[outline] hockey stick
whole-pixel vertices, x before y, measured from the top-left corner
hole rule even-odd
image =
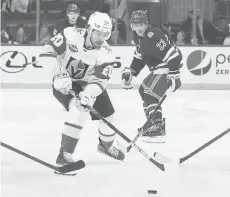
[[[181,158],[175,160],[179,164],[183,163],[201,151],[219,139],[225,135],[230,132],[230,128],[229,128],[212,139],[195,150],[187,155]],[[170,162],[174,160],[174,159],[167,156],[161,155],[160,153],[156,152],[152,155],[154,155],[154,159],[155,158],[163,163],[166,162]]]
[[[55,166],[44,161],[39,159],[24,152],[13,147],[2,142],[0,142],[1,146],[2,146],[21,155],[36,162],[41,164],[42,165],[59,172],[61,173],[65,173],[73,171],[79,170],[85,167],[85,165],[84,161],[80,160],[74,163],[68,164],[64,166],[60,167]]]
[[[149,123],[154,116],[161,105],[167,96],[167,94],[168,90],[161,99],[157,106],[156,107],[156,108],[153,113],[152,113],[148,119],[142,127],[138,129],[138,134],[137,134],[132,142],[135,143],[142,134],[143,134],[144,130],[144,129]],[[127,152],[129,152],[131,150],[132,146],[133,145],[129,145],[127,148]]]
[[[165,168],[163,164],[159,163],[152,158],[151,157],[150,155],[149,155],[137,145],[131,141],[128,137],[118,130],[114,125],[109,122],[100,114],[92,107],[88,106],[87,107],[92,113],[106,124],[113,130],[122,138],[126,141],[132,145],[130,146],[132,146],[144,156],[152,163],[160,169],[160,170],[165,171]],[[77,98],[78,98],[78,94],[77,96],[73,90],[69,90],[69,93],[73,96]]]
[[[230,128],[226,130],[215,137],[203,145],[192,152],[186,156],[179,159],[179,164],[183,163],[184,162],[198,153],[213,143],[225,135],[230,132]]]
[[[93,108],[89,106],[88,105],[88,109],[96,116],[105,123],[121,137],[126,141],[131,144],[131,146],[135,148],[137,150],[143,155],[152,163],[156,166],[163,171],[165,171],[164,165],[160,163],[159,163],[152,158],[151,157],[150,155],[149,155],[137,145],[133,142],[125,135],[121,132],[113,125],[109,122],[103,117]]]

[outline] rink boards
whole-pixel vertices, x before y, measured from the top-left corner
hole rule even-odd
[[[184,46],[180,48],[183,55],[183,67],[181,70],[182,89],[230,89],[230,48],[221,46],[204,46],[200,47]],[[43,46],[2,46],[1,57],[1,72],[0,79],[2,88],[51,88],[52,70],[52,65],[46,64],[49,66],[40,65],[37,63],[29,64],[32,62],[36,62],[38,59],[38,55],[43,52]],[[120,88],[121,78],[121,72],[124,67],[129,67],[132,59],[135,46],[113,46],[112,48],[116,56],[117,63],[113,72],[112,77],[109,82],[109,88]],[[148,75],[149,71],[147,67],[142,70],[142,71],[138,77],[134,78],[133,82],[136,88],[139,86],[144,77]]]

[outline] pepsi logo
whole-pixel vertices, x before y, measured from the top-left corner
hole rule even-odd
[[[194,51],[188,56],[187,61],[187,67],[190,72],[191,73],[195,75],[204,75],[208,73],[211,68],[212,62],[211,57],[205,51],[201,50],[197,50],[195,51]]]

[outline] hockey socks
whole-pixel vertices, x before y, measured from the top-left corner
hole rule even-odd
[[[62,149],[63,149],[67,152],[72,154],[74,151],[79,139],[74,138],[64,134],[62,134],[62,140],[61,145]]]
[[[64,125],[65,125],[63,130],[62,133],[62,141],[61,145],[62,149],[63,149],[67,152],[72,154],[73,153],[78,142],[81,134],[82,128],[82,126],[65,122]]]
[[[56,164],[59,166],[67,166],[74,165],[78,166],[80,161],[74,161],[73,156],[74,151],[79,140],[82,129],[82,126],[65,122],[64,124],[64,128],[62,132],[61,148],[60,149],[59,153],[56,160]],[[68,173],[60,173],[56,171],[54,173],[58,174],[67,175],[76,175],[76,172],[72,171]],[[83,160],[82,163],[84,163]],[[80,166],[79,169],[81,169]]]

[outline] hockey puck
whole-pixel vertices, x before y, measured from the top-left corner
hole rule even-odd
[[[157,190],[148,190],[148,194],[157,194]]]

